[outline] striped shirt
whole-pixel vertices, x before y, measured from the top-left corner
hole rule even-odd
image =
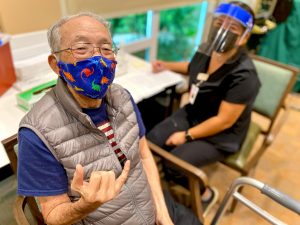
[[[114,132],[111,125],[109,121],[105,120],[106,121],[102,121],[98,126],[99,131],[100,130],[104,133],[108,140],[111,146],[119,161],[123,168],[127,159],[125,155],[121,150],[115,138]]]

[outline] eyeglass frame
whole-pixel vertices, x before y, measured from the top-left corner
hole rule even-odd
[[[70,51],[72,55],[75,59],[84,59],[86,58],[81,58],[75,57],[72,49],[72,44],[71,47],[64,49],[59,50],[54,52],[52,52],[52,54],[56,54],[61,53],[65,51]],[[98,48],[101,55],[103,56],[102,52],[101,51],[101,46],[94,46],[94,44],[92,43],[84,42],[80,42],[82,43],[77,43],[73,45],[73,46],[77,44],[88,44],[92,46],[93,48],[91,56],[93,56],[95,52],[94,48]],[[112,46],[112,50],[111,50],[115,56],[116,56],[119,50],[118,46],[117,48],[114,42],[112,45],[109,43],[104,43],[100,45],[108,44]]]

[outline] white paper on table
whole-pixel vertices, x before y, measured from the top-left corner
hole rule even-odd
[[[143,73],[136,71],[131,71],[124,76],[118,77],[117,76],[114,82],[115,83],[119,84],[130,92],[136,102],[138,102],[142,100],[153,96],[161,92],[166,88],[180,83],[184,79],[178,74],[174,73],[170,71],[164,71],[160,73],[154,74],[150,72],[143,72]]]

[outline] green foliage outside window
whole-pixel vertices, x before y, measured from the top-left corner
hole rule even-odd
[[[112,19],[109,21],[111,25],[111,31],[113,35],[114,40],[117,44],[121,44],[122,42],[127,43],[137,40],[146,36],[146,31],[147,15],[145,14],[135,14],[124,17]]]
[[[164,60],[174,61],[189,60],[194,52],[195,46],[195,38],[197,33],[197,29],[199,20],[199,16],[200,6],[188,6],[190,7],[185,7],[174,9],[169,10],[161,11],[160,16],[160,28],[158,50],[158,58]]]
[[[195,47],[195,38],[197,34],[197,30],[199,19],[200,5],[196,5],[192,6],[166,10],[160,12],[160,31],[158,37],[158,53],[157,58],[163,60],[176,61],[189,60],[192,55],[193,55]],[[121,42],[128,43],[146,36],[147,13],[143,14],[136,14],[110,20],[111,24],[111,30],[114,37],[114,41],[118,44],[123,43]]]

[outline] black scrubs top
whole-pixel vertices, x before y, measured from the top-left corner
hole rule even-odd
[[[248,55],[245,49],[240,48],[236,56],[221,67],[209,76],[208,80],[201,84],[198,94],[193,105],[189,104],[185,107],[188,114],[188,119],[191,125],[194,126],[213,116],[217,115],[221,101],[238,104],[245,104],[246,108],[233,126],[215,135],[203,139],[214,144],[218,149],[230,152],[235,152],[239,150],[240,146],[246,135],[250,123],[251,117],[252,106],[261,84],[258,78],[254,64]],[[192,83],[197,84],[197,75],[200,73],[206,73],[209,65],[210,57],[197,50],[189,65],[190,86]]]

